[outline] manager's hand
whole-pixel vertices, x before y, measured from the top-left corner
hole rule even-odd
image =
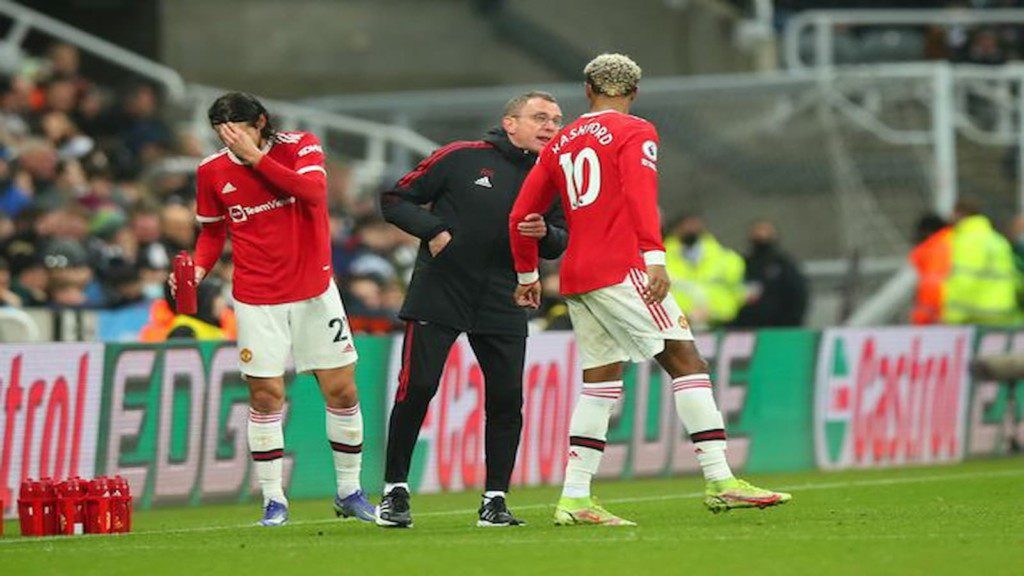
[[[432,257],[435,257],[443,251],[452,240],[451,234],[447,231],[442,231],[429,241],[428,248]]]
[[[517,224],[517,230],[524,236],[537,239],[543,239],[547,234],[547,227],[542,215],[535,213],[530,213],[522,221]]]

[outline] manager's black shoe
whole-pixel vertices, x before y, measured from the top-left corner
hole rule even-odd
[[[379,505],[376,510],[376,524],[381,527],[398,528],[411,528],[413,524],[409,502],[410,498],[409,492],[404,488],[400,487],[396,487],[383,496]]]
[[[505,498],[501,496],[496,496],[489,499],[485,498],[479,510],[479,518],[477,524],[478,527],[495,527],[518,526],[524,525],[527,523],[516,518],[508,509],[506,503]]]

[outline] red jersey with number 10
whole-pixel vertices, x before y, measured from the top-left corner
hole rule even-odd
[[[255,166],[247,166],[226,148],[203,161],[197,171],[197,219],[205,225],[213,225],[226,220],[232,244],[234,267],[233,290],[235,299],[246,304],[265,305],[300,301],[318,296],[327,290],[332,274],[324,160],[323,150],[315,135],[302,132],[279,132],[271,138],[262,160]],[[214,262],[196,262],[209,269]]]
[[[631,269],[644,269],[645,263],[664,264],[664,253],[657,202],[657,161],[658,135],[652,124],[640,118],[611,110],[605,110],[584,115],[561,130],[541,152],[538,162],[525,180],[510,216],[510,235],[516,271],[522,274],[536,271],[538,258],[537,241],[518,233],[516,226],[529,213],[543,213],[556,193],[560,195],[569,230],[569,244],[561,265],[560,278],[561,292],[568,295],[584,293],[622,282]]]

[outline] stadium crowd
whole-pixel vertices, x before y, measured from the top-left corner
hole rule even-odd
[[[168,272],[176,252],[194,247],[196,228],[194,216],[194,167],[210,150],[190,123],[179,129],[156,87],[140,81],[117,87],[98,84],[81,73],[80,54],[74,45],[53,44],[43,57],[26,60],[20,70],[0,78],[0,301],[5,306],[110,309],[163,299]],[[393,328],[416,247],[413,239],[382,222],[372,198],[355,199],[350,192],[350,170],[336,161],[330,167],[329,191],[331,203],[334,266],[357,328],[367,331],[387,331]],[[231,256],[227,252],[216,270],[225,300],[230,303]]]

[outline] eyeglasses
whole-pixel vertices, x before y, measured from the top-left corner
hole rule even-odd
[[[544,113],[537,113],[526,117],[535,123],[543,126],[550,122],[557,128],[563,126],[563,117],[559,116],[552,117]],[[512,117],[518,118],[523,117],[520,115],[513,115]]]

